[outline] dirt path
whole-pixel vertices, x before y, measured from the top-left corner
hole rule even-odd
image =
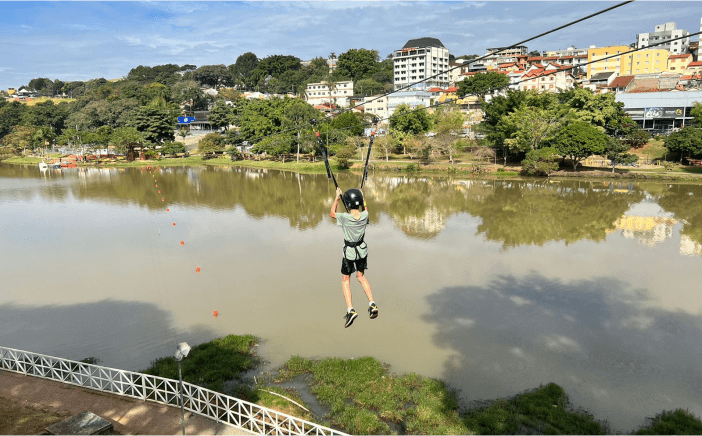
[[[0,396],[26,408],[39,409],[56,416],[70,416],[87,409],[112,423],[116,432],[120,434],[151,434],[174,435],[182,433],[180,410],[176,408],[100,392],[57,382],[0,370]],[[211,435],[247,435],[251,433],[196,415],[186,412],[186,434]],[[24,417],[16,417],[20,420]]]

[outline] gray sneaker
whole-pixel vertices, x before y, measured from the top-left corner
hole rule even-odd
[[[374,303],[373,303],[369,306],[368,311],[370,319],[374,319],[377,318],[378,314],[378,308],[376,304]]]
[[[348,328],[352,324],[358,315],[356,311],[352,309],[344,315],[345,321],[345,326],[343,327]]]

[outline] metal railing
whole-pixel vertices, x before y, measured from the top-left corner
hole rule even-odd
[[[4,370],[61,382],[109,393],[163,404],[176,407],[180,406],[179,381],[135,372],[116,369],[4,347],[0,347],[0,370]],[[345,433],[266,408],[258,405],[213,391],[183,381],[184,399],[184,408],[193,413],[258,434],[293,435],[345,435]]]

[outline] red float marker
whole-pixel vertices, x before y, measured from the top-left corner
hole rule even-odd
[[[180,243],[181,247],[182,246],[184,245],[184,241],[181,240]]]
[[[195,271],[197,272],[195,273],[200,273],[200,267],[196,267]]]
[[[176,226],[176,223],[172,223],[173,226]]]
[[[155,179],[155,182],[157,182],[157,179]]]
[[[213,312],[213,317],[216,318],[218,317],[218,312],[219,311],[215,310]]]
[[[166,211],[169,212],[169,209],[167,207]]]
[[[158,193],[161,193],[160,189],[159,191],[158,189]]]
[[[157,183],[155,186],[156,187],[158,187]]]

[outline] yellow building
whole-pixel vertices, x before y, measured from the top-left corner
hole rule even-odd
[[[669,64],[668,60],[670,55],[669,51],[665,49],[647,49],[622,56],[621,64],[619,72],[620,75],[627,75],[646,74],[667,72]]]
[[[672,55],[668,57],[668,71],[675,73],[683,74],[689,65],[693,60],[692,55],[689,53],[686,54]]]
[[[588,51],[587,79],[598,73],[607,72],[614,72],[619,73],[620,69],[621,57],[618,57],[597,62],[592,62],[603,58],[622,53],[626,53],[633,49],[628,46],[623,45],[621,46],[591,47]]]

